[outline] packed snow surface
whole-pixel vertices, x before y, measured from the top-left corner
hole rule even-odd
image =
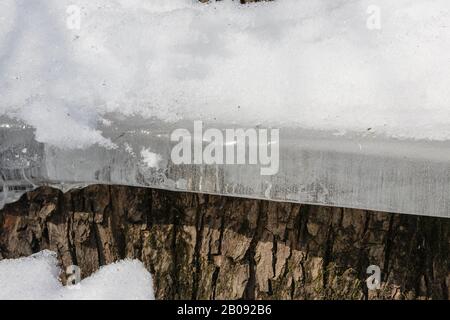
[[[262,124],[334,131],[338,133],[371,131],[381,135],[402,138],[444,140],[450,139],[450,0],[404,0],[282,0],[245,5],[230,0],[205,4],[189,0],[0,0],[0,114],[16,118],[35,128],[38,141],[66,147],[85,147],[95,143],[114,148],[113,142],[103,136],[102,126],[110,125],[111,114],[125,116],[136,115],[170,122],[186,119],[255,125]]]
[[[126,260],[103,267],[93,275],[72,286],[63,286],[58,279],[61,271],[57,264],[56,254],[50,251],[43,251],[37,254],[25,258],[4,260],[0,261],[0,300],[11,299],[29,300],[42,299],[46,300],[61,299],[69,300],[74,299],[93,299],[97,300],[110,299],[137,299],[154,300],[151,275],[138,260]]]

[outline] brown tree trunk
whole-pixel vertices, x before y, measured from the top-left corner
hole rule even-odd
[[[49,249],[57,252],[63,266],[74,264],[81,267],[83,277],[88,276],[102,265],[125,258],[139,258],[153,275],[156,298],[162,299],[306,299],[423,298],[450,299],[450,219],[444,219],[347,209],[274,202],[116,186],[92,186],[81,190],[74,190],[65,194],[50,188],[42,188],[23,196],[21,200],[0,210],[0,259],[25,256],[43,249]],[[375,264],[381,267],[383,284],[380,290],[368,291],[365,283],[367,266]]]

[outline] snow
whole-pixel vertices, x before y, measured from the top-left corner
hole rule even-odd
[[[11,299],[29,300],[42,299],[46,300],[61,299],[67,300],[76,299],[128,299],[154,300],[151,276],[139,260],[125,260],[105,266],[95,273],[74,286],[63,286],[59,280],[60,270],[55,252],[45,250],[26,258],[0,260],[0,300]]]
[[[157,153],[151,152],[149,148],[143,148],[140,153],[142,158],[142,160],[146,165],[147,167],[152,168],[159,168],[159,161],[160,163],[163,159],[163,157]]]
[[[111,115],[133,116],[170,122],[181,120],[197,120],[256,125],[290,126],[341,133],[370,131],[374,134],[400,138],[446,140],[450,139],[450,58],[450,2],[446,0],[362,0],[358,1],[300,0],[282,0],[242,6],[235,1],[223,1],[206,5],[193,0],[1,0],[0,5],[0,114],[16,118],[35,128],[37,140],[65,148],[85,148],[95,143],[112,149],[116,145],[103,135],[101,124],[110,122]],[[380,8],[380,30],[367,29],[368,8]],[[72,4],[80,9],[79,30],[73,20],[75,11],[67,10]]]

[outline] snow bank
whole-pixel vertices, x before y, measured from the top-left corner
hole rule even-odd
[[[11,299],[68,299],[154,299],[151,276],[141,263],[136,260],[126,260],[103,267],[93,275],[83,280],[75,286],[63,287],[58,278],[61,271],[57,265],[56,253],[48,251],[43,251],[30,257],[0,261],[0,300]]]
[[[1,0],[0,5],[0,113],[15,117],[36,128],[37,141],[68,147],[85,147],[95,143],[110,147],[115,145],[102,135],[101,126],[111,113],[172,121],[184,119],[252,124],[290,125],[309,129],[364,132],[369,128],[377,134],[406,138],[445,140],[450,139],[450,36],[450,2],[446,0],[362,0],[358,1],[300,0],[285,0],[241,6],[236,2],[225,1],[206,5],[193,0]],[[367,27],[369,5],[380,9],[381,30],[372,30]],[[79,30],[73,22],[74,10],[66,12],[70,4],[78,6],[81,15]]]

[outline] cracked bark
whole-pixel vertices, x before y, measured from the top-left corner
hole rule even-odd
[[[51,188],[42,188],[24,195],[17,203],[9,205],[0,212],[0,259],[26,256],[44,249],[57,251],[62,267],[75,264],[81,267],[82,277],[86,277],[103,265],[125,258],[139,258],[153,275],[156,298],[163,299],[407,299],[427,298],[450,299],[450,219],[444,219],[347,209],[274,202],[116,186],[92,186],[64,194]],[[381,267],[383,279],[382,290],[368,291],[365,284],[366,269],[371,263]]]

